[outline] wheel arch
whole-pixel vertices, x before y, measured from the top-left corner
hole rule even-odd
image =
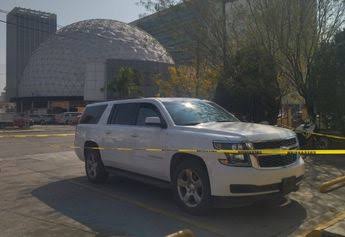
[[[200,156],[193,154],[187,153],[183,153],[180,152],[176,153],[172,156],[170,164],[170,177],[171,181],[173,179],[173,175],[174,169],[186,159],[194,161],[200,163],[205,169],[207,173],[208,179],[209,177],[209,173],[205,162]]]

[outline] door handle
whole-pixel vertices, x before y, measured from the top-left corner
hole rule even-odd
[[[136,134],[132,134],[131,137],[136,138],[139,136]]]

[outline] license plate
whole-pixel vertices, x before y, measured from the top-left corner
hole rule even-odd
[[[296,191],[297,190],[296,181],[296,177],[294,176],[292,177],[290,177],[282,179],[281,187],[281,191],[283,194],[287,194],[293,191]]]

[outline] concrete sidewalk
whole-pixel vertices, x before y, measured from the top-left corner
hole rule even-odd
[[[341,213],[340,213],[327,222],[321,223],[318,224],[313,231],[310,232],[305,235],[307,237],[345,237],[345,212]]]

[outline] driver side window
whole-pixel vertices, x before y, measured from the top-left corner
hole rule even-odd
[[[148,117],[158,117],[162,119],[159,110],[152,104],[146,103],[142,103],[144,104],[141,104],[139,110],[138,109],[137,123],[135,123],[139,126],[145,126],[145,119]]]

